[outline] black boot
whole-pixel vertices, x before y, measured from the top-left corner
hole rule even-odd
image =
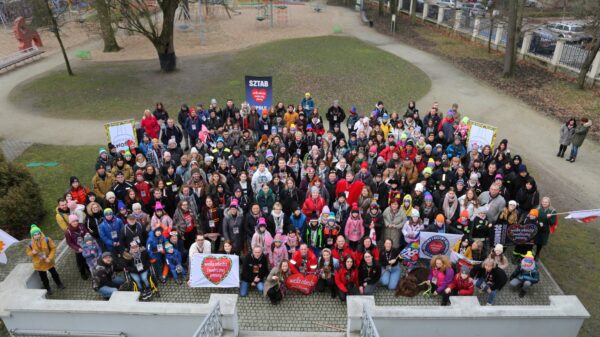
[[[518,298],[523,298],[525,296],[526,292],[525,290],[521,289],[518,295],[520,297]]]
[[[53,295],[53,292],[51,288],[49,287],[46,288],[47,291],[46,296],[50,296]]]

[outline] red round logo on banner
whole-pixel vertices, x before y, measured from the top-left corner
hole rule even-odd
[[[221,257],[208,256],[203,259],[201,266],[202,273],[210,282],[216,285],[220,284],[229,274],[231,270],[232,266],[232,262],[230,258],[225,256]]]

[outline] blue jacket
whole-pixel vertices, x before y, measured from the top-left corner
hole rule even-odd
[[[177,249],[173,249],[173,253],[169,254],[170,253],[166,253],[166,262],[168,266],[169,264],[169,268],[174,268],[177,266],[182,264],[182,259],[181,254]]]
[[[447,147],[446,152],[447,154],[449,159],[456,157],[462,158],[466,153],[466,148],[461,144],[457,146],[455,144],[451,144]]]
[[[522,281],[529,281],[533,284],[535,284],[539,282],[539,273],[537,267],[537,266],[531,271],[530,272],[523,270],[522,269],[520,265],[519,265],[511,275],[510,279],[512,279],[516,278]]]
[[[185,123],[185,128],[189,135],[193,135],[193,138],[196,139],[198,138],[198,134],[203,124],[202,120],[197,115],[196,119],[188,118]]]
[[[312,113],[314,110],[314,109],[315,104],[312,98],[307,99],[306,97],[304,98],[303,98],[301,102],[301,106],[303,107],[305,115],[307,120],[310,120]]]
[[[148,236],[146,247],[149,255],[151,259],[158,259],[162,256],[161,255],[160,251],[159,253],[157,248],[159,244],[162,245],[163,252],[166,240],[164,236],[162,234],[158,237],[151,231]]]
[[[292,213],[289,218],[291,222],[295,229],[299,231],[300,233],[304,233],[304,231],[306,224],[306,216],[302,213],[301,213],[299,218],[295,218],[293,214],[294,213]]]
[[[152,147],[152,143],[151,142],[147,143],[141,142],[139,144],[139,148],[143,153],[145,157],[147,157],[148,149],[150,149]]]
[[[265,121],[265,119],[261,117],[258,120],[258,129],[259,127],[258,133],[259,137],[263,135],[263,134],[268,136],[271,132],[271,125],[270,120],[268,117]]]
[[[108,251],[112,251],[114,249],[113,242],[120,242],[121,237],[123,232],[124,225],[121,219],[120,219],[113,215],[113,220],[109,222],[105,219],[100,225],[100,237]],[[116,231],[116,236],[114,239],[112,233]]]

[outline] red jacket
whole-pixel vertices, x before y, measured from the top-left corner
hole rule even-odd
[[[312,250],[308,249],[307,257],[304,268],[305,269],[303,274],[312,273],[316,273],[317,269],[317,259],[315,255]],[[300,269],[303,263],[303,259],[299,250],[298,250],[292,255],[292,259],[290,261],[289,266],[292,273],[293,274],[301,273]]]
[[[465,280],[463,280],[460,274],[460,273],[455,276],[453,281],[447,287],[453,290],[457,290],[459,295],[462,296],[469,296],[473,295],[474,291],[474,286],[472,278],[469,277]]]
[[[320,196],[316,199],[316,201],[312,199],[312,197],[307,198],[304,203],[302,209],[303,214],[307,217],[308,220],[310,220],[313,212],[319,217],[325,205],[326,204],[324,199]]]
[[[364,185],[363,181],[355,180],[349,184],[344,178],[337,183],[336,190],[336,196],[343,192],[347,192],[347,203],[350,205],[358,201],[359,196]]]
[[[147,182],[145,181],[141,181],[143,182],[136,182],[135,184],[135,188],[139,197],[142,199],[143,203],[147,205],[150,201],[151,197],[151,185]]]
[[[401,154],[401,152],[399,149],[399,147],[395,147],[395,149],[393,150],[391,150],[390,146],[386,146],[379,154],[379,156],[383,157],[386,162],[392,159],[392,154],[394,153]]]
[[[344,264],[335,274],[335,282],[338,289],[344,293],[348,292],[347,286],[352,283],[358,286],[358,272],[356,267],[350,270],[346,269],[346,267]],[[345,280],[347,275],[350,275],[349,280]],[[345,262],[339,262],[343,264]]]
[[[86,201],[87,193],[89,193],[89,189],[88,188],[83,186],[79,186],[76,190],[71,188],[69,192],[73,198],[77,203],[78,204],[85,205]]]
[[[158,123],[156,118],[152,115],[151,116],[143,118],[141,122],[141,126],[151,139],[158,138],[160,127]]]
[[[400,153],[402,161],[403,160],[407,157],[409,157],[413,162],[415,159],[417,154],[417,150],[416,147],[413,146],[412,150],[409,152],[408,152],[405,147]]]
[[[345,257],[349,255],[353,257],[354,253],[349,247],[347,243],[345,243],[343,248],[342,250],[340,255],[340,253],[334,243],[334,247],[330,250],[332,251],[332,257],[336,259],[337,259],[341,264]]]
[[[359,248],[354,254],[354,261],[358,264],[360,264],[364,255],[364,248]],[[369,250],[376,262],[377,261],[378,263],[380,255],[379,250],[376,246],[374,246],[373,244]]]

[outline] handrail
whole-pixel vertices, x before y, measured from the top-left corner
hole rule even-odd
[[[218,301],[213,307],[208,314],[204,319],[192,337],[219,337],[223,335],[223,328],[221,319],[222,315],[220,309],[220,305]]]
[[[374,322],[371,316],[368,312],[366,306],[363,306],[363,313],[361,321],[361,325],[360,336],[363,337],[379,337],[379,334],[376,327]]]

